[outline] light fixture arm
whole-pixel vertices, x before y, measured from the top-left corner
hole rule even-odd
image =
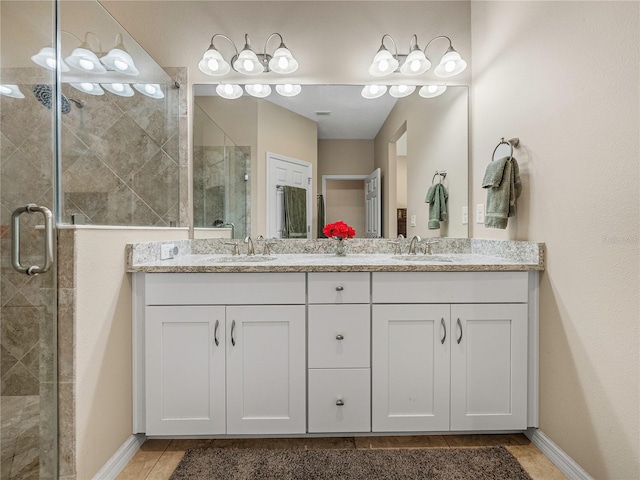
[[[388,34],[384,34],[381,41],[381,46],[379,50],[379,52],[382,48],[386,49],[384,42],[385,38],[389,38],[393,44],[395,53],[394,52],[393,56],[397,61],[398,57],[398,52],[397,45],[395,41],[392,36]]]
[[[278,48],[286,48],[282,35],[276,32],[270,35],[267,39],[264,46],[264,50],[262,55],[258,55],[259,60],[263,65],[266,73],[270,72],[269,61],[271,60],[272,56],[267,53],[267,47],[269,42],[274,36],[278,36],[280,40],[280,44]]]
[[[453,47],[452,46],[452,42],[451,40],[448,36],[440,35],[442,36],[437,36],[430,40],[426,46],[423,51],[425,54],[426,57],[426,52],[429,46],[436,40],[443,38],[447,39],[449,43],[449,48]]]
[[[218,37],[220,37],[225,39],[233,46],[235,53],[236,58],[238,54],[238,52],[237,47],[236,47],[234,42],[227,36],[223,34],[214,34],[211,39],[209,48],[211,48],[215,49],[214,40]],[[248,36],[249,35],[245,34],[246,40],[248,43]]]

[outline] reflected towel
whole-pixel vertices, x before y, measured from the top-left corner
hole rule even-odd
[[[323,195],[317,195],[317,238],[327,238],[325,234],[324,235],[323,230],[325,223],[325,219],[324,202]]]
[[[448,193],[444,185],[438,182],[437,184],[431,185],[426,195],[425,202],[429,204],[429,216],[428,229],[439,229],[441,221],[447,221],[447,205]]]
[[[282,238],[307,238],[307,224],[306,201],[307,193],[306,189],[288,186],[283,186],[284,208]]]
[[[516,215],[516,200],[520,196],[522,189],[518,164],[514,157],[505,157],[491,162],[487,167],[483,181],[482,187],[487,189],[487,198],[485,212],[485,226],[491,228],[506,229],[508,222],[508,217],[512,217]]]

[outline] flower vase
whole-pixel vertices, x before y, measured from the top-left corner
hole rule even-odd
[[[347,245],[344,239],[342,238],[337,238],[337,243],[335,251],[336,256],[346,256],[347,254]]]

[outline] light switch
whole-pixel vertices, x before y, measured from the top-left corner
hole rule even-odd
[[[476,209],[476,223],[480,224],[484,223],[485,209],[485,205],[483,204],[477,204]]]
[[[462,209],[462,224],[464,225],[468,224],[468,206],[463,206]]]
[[[411,215],[410,218],[410,226],[415,227],[416,225],[416,215]]]

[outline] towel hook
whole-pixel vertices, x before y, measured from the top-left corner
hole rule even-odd
[[[508,140],[505,140],[503,136],[500,141],[496,147],[495,148],[492,155],[492,161],[494,160],[495,154],[497,150],[500,146],[504,144],[509,145],[510,149],[510,158],[513,158],[513,149],[518,147],[520,142],[519,138],[517,137],[512,138]]]
[[[436,176],[440,175],[440,182],[438,183],[442,184],[443,179],[446,177],[447,173],[447,171],[446,170],[438,171],[436,170],[434,175],[432,178],[432,183],[433,185]]]

